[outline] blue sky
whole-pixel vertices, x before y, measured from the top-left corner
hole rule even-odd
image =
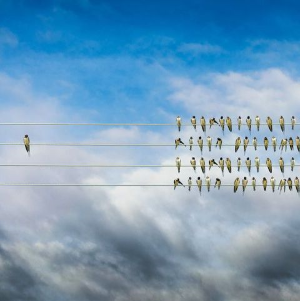
[[[260,116],[262,123],[269,114],[276,123],[282,113],[287,121],[294,114],[299,122],[300,77],[298,69],[300,58],[299,3],[295,1],[100,1],[85,0],[28,1],[0,1],[0,120],[10,122],[173,122],[179,113],[187,123],[192,115],[210,117],[231,116],[234,122],[237,116]],[[112,301],[168,300],[237,301],[243,300],[298,301],[300,292],[299,245],[299,196],[293,191],[280,194],[259,189],[254,193],[248,187],[244,196],[225,187],[200,195],[197,190],[158,188],[21,188],[2,187],[0,191],[0,300],[77,301],[107,300]],[[32,146],[30,158],[22,146],[0,147],[1,163],[112,164],[173,164],[178,155],[187,165],[192,156],[201,159],[199,149],[149,148],[73,148]],[[172,143],[178,135],[177,128],[107,127],[24,127],[0,127],[1,142],[21,142],[26,132],[33,142],[148,143]],[[41,183],[171,183],[178,174],[172,168],[108,169],[2,168],[0,182]],[[259,155],[262,165],[269,156],[276,164],[281,154],[287,164],[292,156],[300,163],[299,153],[288,151],[284,153],[248,150],[246,155],[224,148],[202,153],[206,160],[228,156],[235,162],[237,156],[254,158]],[[250,134],[244,127],[241,132],[224,132],[223,143],[231,143],[239,136],[243,137]],[[186,126],[180,134],[184,142],[203,133]],[[222,176],[223,183],[232,183],[235,177],[249,176],[245,170]],[[280,139],[298,135],[288,127],[284,134],[275,126],[274,135]],[[180,177],[185,183],[189,177],[204,176],[188,168],[181,171]],[[260,139],[273,136],[263,126],[259,133],[251,132],[250,141],[255,134]],[[215,139],[223,134],[216,126],[208,133]],[[253,173],[259,182],[263,176],[270,178],[270,174],[262,168],[260,174]],[[292,172],[287,167],[284,177],[295,177],[299,169]],[[213,180],[221,175],[218,169],[212,169],[210,175]],[[274,168],[274,176],[278,181],[284,176]]]

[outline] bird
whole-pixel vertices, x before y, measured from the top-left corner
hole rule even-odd
[[[200,120],[200,124],[203,132],[205,133],[206,131],[206,122],[204,117],[202,116]]]
[[[272,176],[270,180],[271,185],[273,193],[275,190],[276,181],[274,177]]]
[[[181,182],[179,178],[178,178],[174,180],[174,191],[179,184],[180,184],[185,187],[185,185]]]
[[[251,170],[251,161],[249,157],[247,157],[246,161],[245,161],[247,169],[248,169],[249,174],[250,176]]]
[[[222,146],[222,139],[221,138],[217,138],[216,147],[219,147],[220,150]]]
[[[224,134],[225,123],[225,121],[222,115],[219,120],[219,127],[220,125]]]
[[[274,151],[275,153],[276,151],[277,140],[276,137],[273,136],[272,139],[272,144]]]
[[[200,166],[203,174],[205,174],[205,161],[203,157],[201,157],[200,162]]]
[[[237,119],[238,130],[242,129],[241,128],[242,123],[242,119],[240,115]]]
[[[287,181],[288,187],[290,191],[292,191],[292,187],[293,183],[292,184],[292,179],[289,177]]]
[[[264,140],[264,145],[266,151],[268,148],[269,142],[267,137],[265,137]]]
[[[240,181],[239,177],[237,177],[234,182],[234,192],[235,194],[238,189],[240,182]]]
[[[228,128],[231,133],[232,131],[232,121],[230,117],[227,117],[226,119],[226,123]]]
[[[218,178],[216,178],[215,186],[213,186],[218,188],[219,191],[221,184],[221,180]]]
[[[189,191],[191,191],[192,183],[192,179],[190,176],[188,179],[188,187]]]
[[[252,142],[254,147],[255,151],[257,150],[257,139],[258,138],[254,137]]]
[[[255,157],[255,164],[257,171],[258,173],[259,171],[260,163],[260,159],[257,157]]]
[[[201,195],[202,181],[200,177],[199,176],[196,181],[196,183],[198,187],[198,188]]]
[[[264,177],[262,181],[262,183],[264,191],[266,191],[267,185],[267,179]]]
[[[179,116],[177,116],[176,121],[178,128],[179,133],[181,129],[181,117]]]
[[[294,157],[292,157],[290,163],[291,161],[291,171],[293,171],[295,166],[295,161]]]
[[[267,158],[266,161],[266,165],[270,173],[272,173],[272,162],[270,158]]]
[[[218,167],[218,164],[214,161],[216,160],[213,159],[209,160],[209,171],[213,165],[217,165]]]
[[[281,192],[283,188],[285,193],[286,188],[286,179],[281,179],[278,187],[279,190],[280,188],[280,192]]]
[[[196,117],[194,116],[192,116],[191,120],[191,124],[192,124],[195,130],[196,130],[196,125],[197,125],[196,121]]]
[[[190,137],[189,141],[190,151],[192,151],[193,141],[193,137]]]
[[[222,157],[220,157],[219,164],[220,169],[221,167],[222,174],[224,174],[224,161]]]
[[[246,150],[249,143],[249,138],[246,136],[244,140],[244,155],[246,152]]]
[[[228,158],[226,158],[226,165],[229,172],[230,174],[231,172],[231,160]]]
[[[181,139],[182,138],[177,138],[175,141],[175,148],[176,150],[179,145],[180,144],[184,145],[186,148],[186,146]]]
[[[191,157],[193,158],[190,160],[191,165],[195,172],[196,170],[196,161],[195,157]]]
[[[287,139],[285,138],[284,137],[281,141],[280,147],[281,151],[282,152],[285,147],[285,152],[287,149]]]
[[[28,135],[26,134],[23,139],[23,140],[25,147],[26,150],[28,154],[29,157],[30,155],[30,139]]]
[[[295,140],[295,142],[298,152],[300,152],[300,138],[298,135]]]
[[[252,179],[252,185],[254,192],[256,189],[256,180],[254,176]]]
[[[203,147],[203,140],[201,136],[197,139],[199,140],[197,141],[202,155]]]
[[[212,139],[209,135],[207,138],[207,143],[209,150],[210,151],[211,151],[212,143]]]
[[[235,141],[235,152],[237,152],[240,146],[241,142],[241,138],[239,137],[237,137]]]
[[[295,124],[296,124],[296,120],[294,116],[292,116],[291,121],[292,130],[294,130]]]
[[[282,157],[280,157],[279,162],[279,166],[282,173],[284,173],[284,161]]]
[[[178,156],[176,159],[176,164],[178,171],[179,174],[180,172],[181,164],[181,160]]]
[[[300,187],[299,178],[297,177],[295,177],[294,182],[295,187],[297,192],[299,193],[300,189]]]
[[[248,183],[247,177],[244,177],[242,181],[243,194],[245,191],[246,187]]]
[[[240,157],[238,157],[237,162],[237,168],[239,172],[241,167],[242,163],[242,162]]]
[[[279,121],[280,127],[283,133],[285,131],[285,127],[284,120],[283,116],[280,116]]]
[[[293,150],[294,146],[293,138],[291,137],[290,136],[289,141],[290,150]]]
[[[252,120],[251,120],[250,116],[247,116],[246,123],[248,127],[250,134],[251,132],[251,124]]]
[[[257,128],[257,131],[259,131],[260,127],[260,117],[258,116],[256,116],[255,120]]]
[[[208,192],[210,191],[211,180],[209,176],[206,176],[206,180],[205,178],[206,182],[206,184]]]
[[[272,119],[268,116],[266,120],[266,122],[270,131],[272,132],[273,129],[272,124]]]
[[[216,118],[210,118],[209,121],[210,129],[212,126],[212,125],[216,124],[220,125],[219,124],[215,119]]]

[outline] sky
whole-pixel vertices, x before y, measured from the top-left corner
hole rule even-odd
[[[239,115],[243,117],[260,115],[262,123],[270,115],[276,123],[282,114],[288,123],[293,114],[299,120],[300,75],[298,65],[300,61],[300,4],[296,1],[202,1],[198,0],[132,1],[54,0],[50,1],[0,0],[0,122],[88,122],[111,123],[173,123],[178,114],[186,124],[193,115],[209,117],[231,116],[234,122]],[[201,300],[206,301],[299,300],[300,276],[299,270],[300,248],[298,231],[300,199],[295,190],[280,193],[258,187],[254,193],[249,186],[243,196],[240,188],[235,195],[230,186],[199,193],[194,186],[191,192],[180,186],[175,192],[172,187],[0,187],[0,300],[17,301],[92,301],[96,300],[121,301]],[[179,155],[183,164],[188,164],[192,156],[205,159],[230,157],[234,165],[238,155],[244,163],[248,155],[253,161],[257,155],[263,165],[269,156],[275,165],[281,155],[287,164],[292,156],[299,162],[299,155],[296,151],[278,152],[249,149],[244,156],[242,149],[235,154],[232,148],[204,150],[202,155],[198,148],[148,147],[122,148],[32,146],[30,158],[22,146],[0,146],[1,164],[173,164]],[[28,134],[32,142],[125,143],[172,143],[179,135],[186,143],[190,137],[205,136],[199,128],[184,127],[180,134],[175,127],[100,127],[0,126],[1,142],[22,143],[23,135]],[[124,169],[2,167],[0,183],[171,184],[178,175],[175,168],[128,168]],[[258,133],[254,128],[251,133],[245,128],[223,133],[216,125],[207,134],[214,138],[221,137],[224,144],[233,143],[238,136],[262,139],[276,136],[278,141],[299,135],[298,126],[294,132],[288,125],[284,134],[276,125],[272,134],[263,125]],[[217,167],[208,173],[213,182],[219,176],[224,184],[231,184],[236,177],[256,177],[259,184],[264,176],[271,176],[263,166],[259,174],[252,170],[250,176],[245,169],[222,175]],[[197,176],[205,177],[200,171],[184,168],[179,176],[185,184],[190,175],[194,182]],[[300,170],[297,166],[293,173],[287,166],[283,176],[276,167],[273,173],[278,183],[281,178],[295,177]]]

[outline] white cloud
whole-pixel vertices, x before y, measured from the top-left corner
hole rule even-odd
[[[179,52],[188,53],[195,55],[208,54],[218,54],[223,52],[224,51],[221,47],[217,45],[213,45],[208,43],[202,43],[204,44],[198,43],[185,43],[181,45],[180,45],[178,49]]]
[[[6,28],[0,28],[0,47],[1,45],[5,46],[14,47],[18,46],[19,40],[18,42],[18,37],[8,29]]]

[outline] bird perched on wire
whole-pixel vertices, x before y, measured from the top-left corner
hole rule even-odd
[[[179,116],[177,116],[176,121],[178,128],[179,133],[181,129],[181,117]]]
[[[279,166],[282,173],[284,173],[284,161],[282,157],[280,157],[279,162]]]
[[[274,177],[272,176],[270,180],[271,188],[272,186],[272,190],[274,193],[275,189],[276,181]]]
[[[193,158],[190,160],[191,165],[195,172],[196,170],[196,161],[195,157],[191,157]]]
[[[217,139],[216,146],[217,148],[218,146],[220,150],[222,146],[222,139],[218,137]]]
[[[247,116],[246,123],[248,127],[250,134],[251,132],[251,125],[252,121],[250,117],[251,116]]]
[[[175,141],[175,149],[177,149],[177,148],[180,144],[185,146],[186,148],[186,146],[181,139],[182,138],[177,138]]]
[[[232,121],[230,117],[227,117],[226,119],[226,123],[228,128],[231,133],[232,131]]]
[[[195,130],[196,130],[196,125],[197,125],[196,121],[196,117],[194,116],[192,116],[191,121],[191,123]]]
[[[264,191],[266,191],[267,187],[267,179],[264,177],[262,181],[262,183]]]
[[[209,171],[213,165],[219,166],[218,165],[215,161],[216,160],[213,159],[209,160]]]
[[[294,128],[296,124],[296,120],[294,116],[292,116],[291,121],[292,130],[294,130]]]
[[[189,141],[190,151],[192,151],[193,143],[193,137],[190,137]]]
[[[241,128],[242,123],[242,119],[240,115],[237,119],[238,130],[242,129]]]
[[[295,161],[294,157],[292,157],[290,162],[291,164],[291,171],[293,171],[295,166]]]
[[[191,191],[192,183],[192,179],[190,176],[188,179],[188,187],[189,191]]]
[[[219,124],[216,120],[215,118],[210,118],[209,121],[210,128],[215,124],[219,125]]]
[[[266,151],[268,149],[269,141],[267,137],[265,137],[264,140],[264,145]]]
[[[272,119],[268,116],[266,120],[267,125],[270,131],[272,132],[273,128],[272,123]]]
[[[224,134],[225,123],[225,121],[222,115],[219,120],[219,124],[221,127]]]
[[[232,170],[231,167],[231,160],[228,158],[226,158],[226,165],[229,172],[230,174]]]
[[[249,157],[247,157],[246,161],[245,161],[247,169],[248,169],[249,174],[250,176],[251,170],[251,161]]]
[[[174,191],[179,184],[185,187],[185,185],[181,182],[179,178],[178,178],[174,180]]]
[[[253,191],[257,190],[256,189],[256,180],[254,176],[252,179],[252,183]]]
[[[270,173],[272,173],[272,162],[270,158],[267,158],[266,161],[266,165]]]
[[[275,153],[276,151],[277,140],[276,137],[273,136],[272,139],[272,144],[274,151]]]
[[[283,116],[280,116],[279,121],[280,127],[283,133],[285,130],[285,125]]]
[[[221,156],[219,162],[219,167],[221,168],[222,174],[223,176],[224,174],[224,160]]]
[[[30,155],[30,139],[28,135],[26,134],[23,139],[24,145],[26,150],[28,154],[29,157]]]
[[[285,138],[284,137],[281,141],[280,147],[281,151],[282,152],[285,147],[285,152],[287,149],[287,139]]]
[[[239,173],[240,171],[240,167],[241,169],[242,162],[240,157],[238,157],[237,162],[237,167]]]
[[[237,152],[241,144],[241,138],[239,137],[237,137],[235,141],[235,152]]]
[[[297,177],[295,177],[294,182],[295,187],[297,192],[299,193],[300,189],[300,187],[299,178]]]
[[[202,185],[202,181],[200,177],[198,177],[196,181],[196,183],[198,187],[200,194],[201,194]]]
[[[294,146],[293,138],[291,137],[290,136],[289,141],[290,150],[293,150]]]
[[[300,152],[300,138],[298,135],[295,140],[295,142],[298,152]]]
[[[203,140],[201,136],[200,136],[197,142],[198,142],[198,144],[202,155],[203,147]]]
[[[254,147],[255,151],[257,150],[257,146],[258,142],[257,144],[257,139],[258,138],[254,137],[252,142]]]
[[[206,176],[206,184],[208,192],[210,191],[211,180],[209,176]]]
[[[206,121],[204,117],[202,116],[200,120],[200,124],[203,132],[205,133],[206,131]]]
[[[257,116],[255,118],[256,128],[257,126],[257,131],[259,131],[260,127],[260,118],[261,117]]]
[[[178,156],[176,159],[176,164],[178,171],[179,174],[180,172],[181,164],[181,160]]]
[[[281,179],[278,187],[279,190],[280,188],[280,192],[281,192],[283,188],[285,193],[286,188],[286,179]]]
[[[218,178],[216,178],[215,187],[214,185],[215,189],[217,187],[219,191],[221,184],[221,180]]]
[[[200,162],[200,166],[203,174],[205,174],[205,161],[203,157],[201,157]]]
[[[257,170],[258,173],[259,171],[260,163],[260,159],[257,157],[255,157],[255,166]]]
[[[244,194],[246,187],[248,183],[247,177],[244,177],[242,181],[242,185],[243,193]]]
[[[238,189],[240,182],[240,181],[239,177],[237,177],[234,182],[234,192],[235,194]]]
[[[211,151],[212,143],[212,139],[209,135],[207,138],[207,143],[209,150],[210,151]]]
[[[287,184],[290,191],[292,191],[292,187],[293,183],[292,184],[292,179],[289,177],[287,181]]]
[[[244,140],[244,155],[246,152],[246,150],[248,146],[249,142],[249,138],[246,136]]]

